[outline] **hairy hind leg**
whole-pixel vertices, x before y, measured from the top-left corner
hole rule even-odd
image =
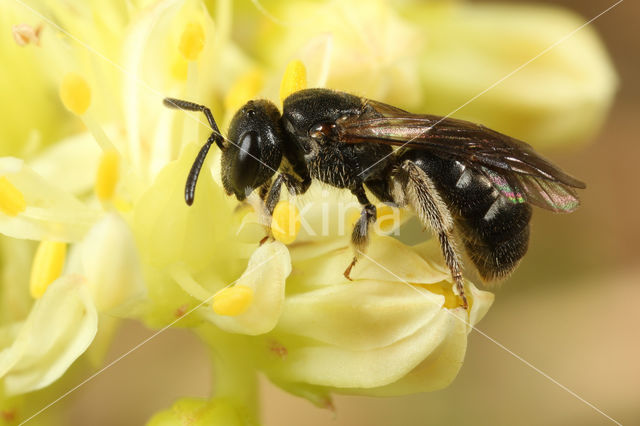
[[[467,310],[468,304],[464,290],[461,261],[455,246],[455,242],[453,238],[453,219],[446,205],[442,200],[432,181],[423,170],[410,160],[405,160],[395,171],[392,176],[393,195],[399,205],[409,205],[414,211],[424,225],[428,225],[438,236],[442,252],[447,266],[450,271],[463,307]]]
[[[376,208],[368,199],[362,185],[352,190],[352,192],[357,198],[360,204],[363,206],[360,217],[353,228],[351,241],[354,248],[354,256],[352,261],[344,272],[344,276],[351,281],[350,274],[352,269],[358,261],[359,255],[360,253],[365,251],[369,241],[369,228],[376,220]]]

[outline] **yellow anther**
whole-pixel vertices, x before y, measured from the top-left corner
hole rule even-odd
[[[307,88],[307,82],[306,69],[303,63],[299,60],[293,60],[287,66],[280,87],[280,98],[282,103],[290,95],[295,92]]]
[[[285,244],[290,244],[295,240],[300,229],[301,223],[300,215],[299,211],[295,205],[286,201],[282,201],[277,204],[274,210],[272,219],[271,230],[275,239]]]
[[[13,185],[5,176],[0,177],[0,211],[5,214],[14,217],[26,209],[26,204],[23,193]]]
[[[31,271],[30,286],[30,292],[32,296],[37,299],[42,297],[49,285],[59,277],[62,271],[66,255],[66,243],[49,241],[42,241],[39,246],[34,257]]]
[[[196,61],[204,47],[206,38],[204,30],[201,24],[196,21],[189,21],[186,25],[181,35],[178,48],[184,58],[189,61]]]
[[[108,150],[102,154],[98,168],[94,189],[97,196],[101,201],[108,201],[113,197],[119,176],[119,158],[118,153],[112,150]]]
[[[89,106],[91,101],[91,90],[86,80],[78,74],[74,73],[67,73],[63,79],[60,88],[60,97],[65,107],[77,115],[81,115],[85,113]]]
[[[236,80],[227,94],[224,101],[225,108],[229,111],[234,111],[234,112],[248,101],[256,97],[257,94],[262,90],[264,79],[263,73],[259,69],[254,69],[242,75]]]
[[[217,293],[213,298],[212,307],[213,311],[218,315],[235,316],[242,314],[248,309],[253,299],[254,291],[248,287],[239,285],[226,288]]]
[[[387,205],[381,205],[377,207],[377,222],[379,229],[383,232],[388,232],[392,230],[395,226],[397,222],[395,221],[400,218],[398,211]]]
[[[183,56],[175,54],[175,59],[171,62],[170,70],[171,76],[177,80],[186,81],[188,76],[188,62]]]

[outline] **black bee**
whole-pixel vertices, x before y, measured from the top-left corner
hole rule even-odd
[[[429,115],[417,115],[386,104],[327,89],[309,89],[296,92],[285,98],[282,115],[274,104],[266,100],[251,100],[238,111],[231,122],[227,139],[222,137],[208,107],[181,100],[166,98],[165,106],[204,113],[214,130],[195,160],[186,182],[185,197],[187,204],[192,205],[198,175],[210,146],[215,142],[222,151],[222,180],[225,191],[242,200],[258,188],[269,216],[274,212],[283,183],[291,194],[304,194],[314,178],[336,187],[350,190],[362,206],[362,213],[351,232],[355,255],[343,274],[347,277],[369,241],[369,228],[376,219],[376,209],[365,194],[365,187],[382,202],[411,208],[422,222],[437,234],[445,260],[465,308],[467,303],[463,287],[461,260],[453,237],[454,227],[458,230],[467,253],[484,279],[502,278],[513,270],[527,251],[532,204],[556,212],[572,212],[579,204],[575,188],[585,188],[585,184],[565,173],[540,156],[527,144],[479,125],[460,120]]]

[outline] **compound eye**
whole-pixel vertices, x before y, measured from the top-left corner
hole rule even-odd
[[[234,186],[237,193],[245,193],[247,194],[253,190],[253,186],[257,178],[260,166],[260,135],[255,131],[249,131],[242,136],[238,143],[238,152],[231,170],[233,187]]]

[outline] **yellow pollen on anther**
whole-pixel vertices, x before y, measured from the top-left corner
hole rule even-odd
[[[225,109],[229,111],[235,111],[248,101],[256,97],[258,93],[262,90],[264,79],[263,73],[259,69],[254,69],[242,75],[235,81],[225,97],[224,102]]]
[[[97,196],[101,201],[107,201],[112,199],[119,177],[119,157],[118,153],[112,150],[108,150],[102,154],[98,168],[94,189]]]
[[[39,246],[34,257],[31,271],[30,284],[30,292],[32,296],[37,299],[42,297],[49,285],[59,277],[62,271],[66,256],[66,243],[49,241],[42,241]]]
[[[189,21],[186,25],[181,35],[178,48],[183,57],[189,61],[196,61],[204,47],[206,38],[204,30],[201,24],[196,21]]]
[[[213,299],[212,306],[213,311],[218,315],[235,316],[242,314],[248,309],[253,299],[254,292],[251,288],[244,286],[238,285],[223,289],[216,294]]]
[[[26,207],[26,202],[23,193],[18,189],[4,176],[0,178],[0,211],[9,216],[13,217],[24,211]]]
[[[286,201],[281,201],[276,206],[273,213],[271,228],[272,233],[275,239],[285,244],[290,244],[295,240],[300,229],[301,223],[300,215],[299,211],[295,205]]]
[[[299,60],[294,60],[288,64],[284,73],[280,88],[280,99],[282,103],[290,95],[295,92],[307,88],[307,82],[306,69],[303,63]]]
[[[66,74],[63,79],[60,88],[60,97],[65,107],[75,114],[80,115],[84,114],[90,105],[91,101],[91,90],[87,82],[83,77],[76,73],[71,72]]]

